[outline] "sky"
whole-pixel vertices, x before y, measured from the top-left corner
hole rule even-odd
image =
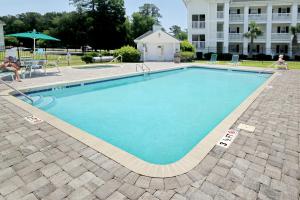
[[[126,14],[130,16],[133,12],[138,11],[138,8],[145,3],[153,3],[158,6],[163,17],[161,20],[163,26],[167,29],[173,25],[178,25],[185,29],[187,25],[186,9],[182,0],[125,0]],[[74,10],[74,6],[70,5],[68,0],[0,0],[1,2],[0,12],[0,16],[6,15],[11,14],[9,15],[14,15],[22,13],[32,11],[30,12],[35,12],[44,13],[54,11],[58,12],[63,11],[70,11]]]

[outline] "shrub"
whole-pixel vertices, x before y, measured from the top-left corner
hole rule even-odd
[[[228,61],[232,60],[232,54],[230,53],[225,53],[221,54],[218,54],[218,58],[219,60]]]
[[[189,41],[185,40],[180,43],[180,48],[182,52],[195,52],[195,48]]]
[[[186,52],[180,52],[180,57],[182,62],[191,62],[194,58],[195,55],[194,52],[184,51]]]
[[[87,55],[94,57],[100,56],[99,55],[99,53],[97,52],[88,52]]]
[[[211,55],[216,53],[210,52],[209,53],[205,53],[204,56],[205,61],[206,60],[210,60],[211,59]]]
[[[141,54],[142,53],[133,47],[131,46],[123,46],[122,48],[115,50],[114,55],[117,56],[121,55],[123,59],[124,62],[139,62],[140,60]]]
[[[99,56],[99,53],[97,52],[89,52],[85,54],[81,57],[81,60],[88,64],[93,62],[93,57],[95,57]]]
[[[248,56],[243,54],[240,54],[239,57],[240,60],[247,60],[248,58]]]
[[[258,55],[253,55],[253,59],[255,60],[264,61],[271,61],[272,60],[272,56],[271,55],[261,54],[256,54]]]
[[[300,55],[295,55],[295,59],[294,57],[295,61],[300,61]]]
[[[101,50],[100,53],[101,56],[113,56],[113,53],[111,51],[107,50]]]
[[[201,52],[196,52],[196,56],[197,60],[202,60],[203,58],[203,53]]]

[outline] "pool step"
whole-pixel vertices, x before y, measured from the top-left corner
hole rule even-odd
[[[56,101],[56,98],[52,96],[44,96],[46,97],[42,97],[42,101],[37,104],[34,104],[34,106],[35,106],[42,109],[47,109],[55,105]]]
[[[36,96],[29,96],[31,97],[33,101],[33,105],[35,105],[41,103],[43,99],[42,96],[38,95]],[[23,96],[20,97],[21,100],[26,102],[27,103],[32,104],[32,102],[28,99]]]

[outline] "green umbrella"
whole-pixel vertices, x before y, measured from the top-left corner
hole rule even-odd
[[[33,39],[34,45],[33,43],[34,49],[34,54],[35,56],[36,40],[42,39],[41,40],[61,41],[59,39],[52,37],[48,35],[41,33],[35,31],[37,30],[32,30],[34,31],[28,32],[19,33],[4,35],[7,37],[12,37],[25,38],[29,38]]]

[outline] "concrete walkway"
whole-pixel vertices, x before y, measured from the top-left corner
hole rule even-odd
[[[186,174],[169,178],[156,178],[141,176],[129,170],[55,128],[45,122],[33,126],[23,119],[29,114],[0,97],[0,199],[22,199],[26,200],[43,199],[51,199],[55,200],[64,199],[107,199],[114,200],[125,199],[166,200],[170,199],[177,200],[192,199],[196,200],[225,199],[299,199],[300,177],[300,71],[292,70],[283,72],[270,83],[273,87],[265,89],[263,92],[231,128],[236,128],[239,123],[243,123],[257,127],[254,133],[241,132],[229,149],[215,147],[198,166]],[[135,64],[129,64],[121,67],[102,69],[80,69],[64,68],[61,76],[52,73],[45,77],[26,79],[21,83],[14,83],[15,87],[31,86],[62,81],[111,76],[135,71]],[[150,65],[152,69],[174,67],[172,63],[158,63]],[[0,85],[0,91],[6,88]]]

